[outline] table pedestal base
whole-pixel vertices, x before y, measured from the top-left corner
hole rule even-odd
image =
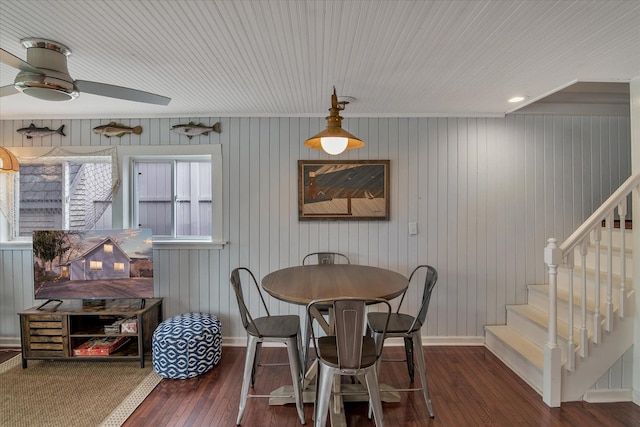
[[[362,384],[341,384],[340,389],[343,394],[336,396],[341,398],[340,406],[337,409],[334,404],[329,404],[331,427],[345,427],[347,426],[344,408],[344,402],[368,402],[368,394],[362,391],[366,390]],[[270,393],[269,405],[282,405],[291,403],[295,404],[295,400],[292,385],[287,385],[279,388]],[[400,393],[390,386],[385,384],[380,384],[381,401],[386,402],[400,402]],[[303,402],[313,404],[315,400],[315,386],[311,385],[303,391]]]

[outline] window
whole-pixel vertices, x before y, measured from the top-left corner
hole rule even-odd
[[[21,163],[20,174],[16,174],[0,199],[0,241],[27,249],[30,245],[31,229],[101,229],[146,227],[153,230],[154,247],[221,249],[225,243],[223,238],[222,179],[222,150],[219,144],[198,145],[122,146],[97,151],[94,146],[59,147],[9,147]]]
[[[102,270],[102,261],[90,261],[90,270],[94,271]]]
[[[0,200],[1,207],[8,221],[4,226],[0,223],[0,239],[26,241],[31,238],[32,231],[36,229],[82,229],[111,228],[112,200],[114,185],[113,177],[117,175],[117,165],[114,173],[115,149],[109,149],[91,153],[72,153],[58,147],[38,155],[30,156],[19,156],[20,170],[6,185],[8,194]]]
[[[210,238],[212,219],[211,167],[211,159],[194,156],[175,160],[171,159],[133,160],[134,194],[133,210],[134,222],[141,228],[151,228],[154,237],[185,238]]]
[[[103,247],[104,252],[107,253],[113,253],[113,245],[109,244],[104,244]]]
[[[124,263],[116,262],[114,264],[114,271],[119,272],[123,272],[125,271],[125,267]]]

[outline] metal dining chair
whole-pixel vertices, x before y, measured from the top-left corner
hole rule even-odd
[[[312,252],[305,256],[302,261],[302,265],[310,265],[314,264],[323,265],[328,265],[337,263],[346,264],[350,264],[350,260],[347,255],[336,252]],[[304,340],[303,362],[305,367],[308,361],[311,337],[309,318],[307,318]],[[321,309],[320,311],[326,316],[328,316],[328,309]]]
[[[424,286],[419,310],[415,316],[408,315],[400,312],[407,290],[403,294],[396,312],[392,313],[388,321],[388,325],[385,332],[386,316],[382,313],[370,312],[367,317],[368,329],[373,335],[377,343],[383,343],[386,331],[386,337],[400,337],[404,338],[407,367],[411,382],[414,383],[414,357],[416,362],[421,383],[421,388],[400,389],[396,391],[422,391],[423,395],[430,417],[434,418],[434,413],[429,395],[424,355],[421,338],[421,329],[425,322],[431,295],[437,281],[438,275],[436,270],[432,266],[420,265],[414,269],[409,278],[409,285],[418,272],[426,270]]]
[[[260,349],[263,342],[278,342],[285,343],[287,348],[295,401],[301,424],[305,424],[302,393],[301,387],[303,375],[301,355],[301,343],[300,320],[299,315],[285,315],[271,316],[254,275],[248,268],[240,267],[232,271],[230,281],[236,296],[243,326],[247,333],[247,346],[239,409],[236,425],[240,425],[248,397],[270,397],[270,395],[249,394],[249,388],[254,386],[256,370],[260,366],[273,366],[259,363]],[[267,316],[253,318],[244,300],[243,288],[240,276],[240,272],[246,272],[253,283],[256,293],[259,297]]]
[[[349,257],[341,253],[335,252],[314,252],[308,254],[303,258],[302,265],[306,265],[311,264],[315,256],[316,259],[316,264],[326,264],[343,263],[350,264]],[[338,262],[335,262],[337,258]]]
[[[372,410],[376,426],[380,427],[384,425],[381,399],[378,381],[377,366],[382,350],[383,340],[376,342],[374,338],[365,334],[365,307],[369,304],[381,304],[386,311],[387,322],[391,312],[391,306],[386,300],[379,298],[366,300],[357,298],[341,298],[336,300],[328,299],[315,300],[308,304],[307,313],[312,329],[312,336],[318,361],[318,372],[316,378],[316,398],[314,408],[314,422],[316,427],[325,427],[333,383],[334,375],[349,376],[364,376],[369,397],[369,403]],[[324,330],[330,330],[324,316],[318,309],[331,306],[333,310],[334,320],[334,334],[317,337],[313,329],[315,322]],[[385,335],[386,321],[380,333],[383,339]],[[384,316],[384,312],[378,312]]]

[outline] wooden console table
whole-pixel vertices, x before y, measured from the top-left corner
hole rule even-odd
[[[102,303],[84,303],[80,300],[70,300],[58,304],[54,303],[48,304],[41,308],[35,307],[20,312],[22,359],[22,366],[26,369],[28,360],[45,359],[108,360],[138,360],[143,369],[145,352],[150,352],[153,332],[162,320],[162,298],[157,299],[107,300]],[[89,340],[108,338],[125,338],[126,343],[109,355],[91,355],[75,356],[73,350]],[[110,331],[104,329],[121,319],[132,319],[132,332]]]

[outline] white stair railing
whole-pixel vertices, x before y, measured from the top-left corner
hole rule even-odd
[[[588,252],[590,236],[593,236],[595,247],[595,308],[592,341],[601,344],[602,332],[602,321],[600,310],[605,309],[604,330],[611,332],[614,326],[613,281],[613,249],[614,219],[616,211],[620,220],[620,279],[617,285],[620,295],[618,314],[620,318],[625,316],[626,271],[625,223],[627,214],[627,197],[635,191],[640,191],[640,173],[629,178],[566,240],[558,246],[556,238],[549,238],[544,253],[544,260],[548,267],[549,281],[549,320],[548,341],[544,350],[543,400],[549,407],[559,407],[561,402],[561,386],[562,352],[558,345],[557,317],[558,307],[557,294],[557,282],[558,268],[562,266],[566,267],[569,275],[568,280],[568,314],[569,336],[566,353],[567,357],[566,368],[570,371],[575,369],[575,353],[576,346],[573,329],[574,317],[573,306],[574,298],[580,298],[580,346],[579,355],[584,358],[588,357],[587,309],[587,290],[586,257]],[[605,221],[607,249],[606,267],[607,281],[606,300],[603,308],[601,305],[600,288],[602,268],[600,264],[602,232],[602,221]],[[578,294],[574,296],[573,282],[574,250],[578,250],[581,258],[581,281]]]

